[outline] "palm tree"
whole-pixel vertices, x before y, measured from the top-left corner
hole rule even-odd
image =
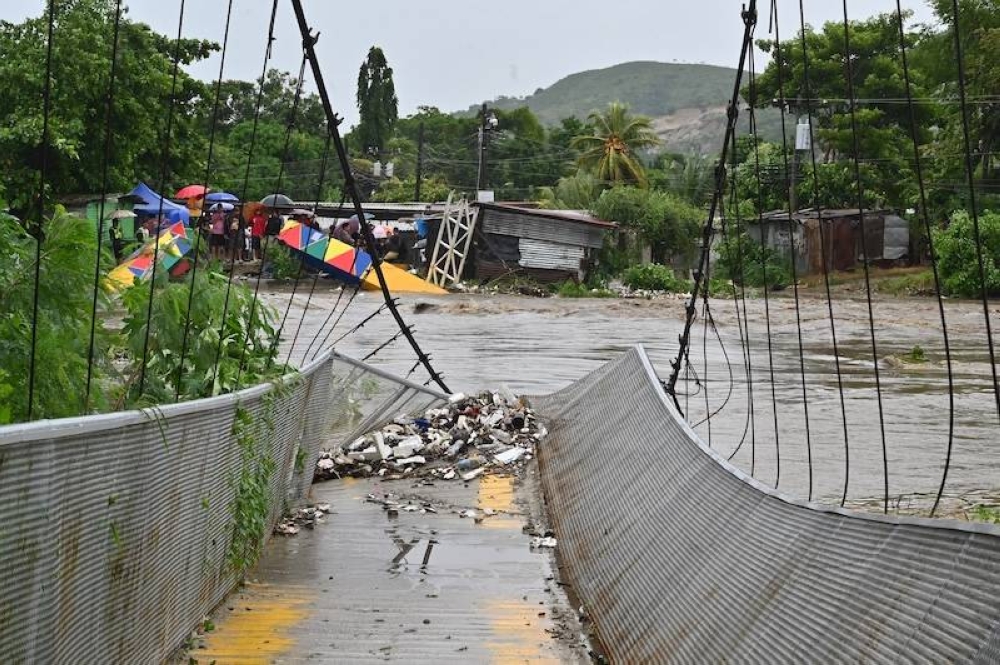
[[[635,116],[629,113],[628,106],[619,102],[612,102],[605,113],[592,112],[587,119],[590,133],[574,137],[571,146],[583,151],[578,161],[581,167],[592,170],[598,179],[615,183],[631,183],[641,186],[646,186],[645,171],[635,155],[639,150],[660,145],[660,140],[652,129],[650,118],[642,116]]]

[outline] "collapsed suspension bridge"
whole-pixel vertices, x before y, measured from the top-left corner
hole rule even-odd
[[[98,310],[102,298],[100,248],[95,258],[87,380],[79,418],[37,420],[38,333],[52,325],[40,305],[47,275],[43,252],[57,222],[46,217],[44,149],[37,205],[25,226],[35,239],[34,293],[25,423],[0,428],[0,660],[5,662],[164,662],[217,607],[218,630],[201,650],[218,662],[585,660],[589,648],[617,662],[1000,662],[1000,528],[987,524],[937,519],[974,440],[994,442],[1000,417],[1000,393],[976,195],[962,44],[955,29],[957,88],[981,299],[958,311],[943,298],[927,203],[905,31],[907,15],[896,1],[901,63],[921,221],[929,238],[943,367],[937,375],[947,421],[939,440],[900,428],[905,419],[893,401],[908,388],[884,363],[882,324],[870,274],[853,58],[846,57],[845,94],[859,213],[862,299],[838,303],[829,265],[822,260],[822,295],[802,295],[794,261],[791,294],[773,294],[766,273],[740,245],[740,271],[759,267],[765,273],[760,298],[750,297],[740,278],[727,298],[711,298],[713,248],[718,242],[741,244],[751,220],[735,204],[747,184],[736,177],[741,116],[756,133],[757,38],[762,24],[757,1],[750,0],[713,192],[678,342],[615,350],[617,358],[531,403],[547,431],[516,485],[508,476],[472,476],[466,484],[371,479],[309,487],[320,450],[338,450],[403,415],[411,426],[429,409],[447,413],[452,394],[388,285],[370,227],[360,225],[378,301],[361,293],[361,279],[333,294],[323,292],[318,278],[295,280],[290,293],[273,293],[259,275],[245,292],[234,283],[232,263],[227,274],[219,316],[203,327],[197,317],[199,248],[192,253],[191,274],[178,301],[186,313],[177,361],[163,382],[150,362],[166,329],[156,315],[164,277],[157,278],[157,242],[139,319],[138,371],[128,384],[141,396],[164,384],[158,399],[90,415],[101,386]],[[323,162],[335,156],[341,167],[348,198],[359,220],[364,211],[314,47],[318,39],[299,0],[292,1],[303,44],[295,104],[283,139],[287,157],[307,65],[322,101],[328,138]],[[284,512],[313,497],[334,506],[333,523],[305,539],[263,543]],[[777,86],[783,127],[787,120],[784,99],[802,102],[810,133],[814,113],[805,7],[797,4],[804,89],[787,93],[779,66]],[[122,2],[115,2],[103,183],[111,156]],[[193,355],[209,353],[211,384],[229,383],[205,399],[185,399]],[[919,486],[927,499],[916,516],[889,515],[895,488]],[[529,551],[521,531],[546,523],[558,541],[558,559]],[[172,154],[173,104],[166,104],[159,192]],[[390,494],[415,510],[390,523],[373,500]],[[766,9],[778,61],[793,56],[781,51],[779,0]],[[57,84],[49,63],[43,96],[43,146],[48,140],[52,86]],[[255,314],[275,306],[272,338],[259,338]],[[273,0],[262,73],[267,73],[280,3]],[[962,365],[974,364],[975,386],[957,405]],[[444,347],[461,326],[443,314],[438,325],[456,327],[427,333]],[[59,40],[57,2],[47,11],[49,53]],[[761,196],[760,156],[753,140],[751,198]],[[952,334],[976,317],[977,344],[957,343]],[[498,515],[479,527],[440,512]],[[854,499],[876,500],[881,515],[846,510]],[[777,219],[797,236],[793,196]],[[215,122],[230,35],[227,30],[214,97]],[[183,1],[173,62],[175,85],[186,16]],[[809,160],[817,202],[817,136],[810,136]],[[844,53],[851,54],[853,26],[843,2]],[[595,334],[604,325],[621,329],[615,316],[604,322],[581,308]],[[289,372],[252,386],[262,366]],[[913,464],[895,451],[913,445],[925,457]],[[821,224],[818,237],[823,258],[834,240]],[[226,326],[235,310],[251,324],[235,331]],[[213,179],[214,124],[204,184]],[[593,645],[564,638],[581,630],[591,633]],[[262,83],[245,177],[254,154]],[[392,353],[394,373],[373,365]],[[474,351],[452,353],[444,367],[460,362]],[[298,252],[301,277],[306,274],[308,252]],[[953,26],[960,18],[958,0],[951,0]],[[458,370],[481,382],[480,368]],[[273,181],[281,191],[285,159]]]

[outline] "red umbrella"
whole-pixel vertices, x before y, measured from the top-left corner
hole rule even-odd
[[[177,191],[174,198],[181,199],[192,199],[204,197],[206,193],[211,190],[202,185],[189,185]]]

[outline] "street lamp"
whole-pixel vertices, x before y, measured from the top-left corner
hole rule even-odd
[[[490,194],[486,190],[486,149],[488,141],[488,136],[490,132],[496,131],[499,125],[499,121],[494,112],[488,109],[486,103],[483,103],[480,116],[481,122],[478,132],[479,148],[479,165],[477,183],[477,200],[481,201],[492,198]]]

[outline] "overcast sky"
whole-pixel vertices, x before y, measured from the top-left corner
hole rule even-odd
[[[373,0],[350,2],[343,0],[303,0],[308,20],[322,35],[317,49],[334,104],[350,124],[357,120],[353,101],[358,68],[372,44],[382,47],[393,69],[401,116],[414,112],[419,105],[433,105],[450,112],[501,95],[520,96],[548,86],[569,74],[635,60],[671,61],[736,66],[742,29],[740,0],[509,0],[498,2],[459,0]],[[233,38],[226,64],[226,78],[254,79],[260,74],[271,6],[270,0],[234,0]],[[227,0],[188,0],[183,34],[221,41]],[[297,72],[300,57],[297,30],[290,0],[280,0],[273,66]],[[161,33],[176,35],[181,0],[126,0],[132,19],[149,23]],[[0,0],[0,19],[15,22],[41,14],[45,0]],[[842,18],[841,2],[834,0],[805,0],[807,21],[815,25]],[[849,0],[852,19],[895,10],[895,0]],[[798,2],[779,2],[782,38],[792,37],[799,23]],[[903,7],[914,11],[914,22],[930,22],[933,18],[925,0],[903,0]],[[217,57],[194,66],[192,74],[209,81],[218,76]],[[757,36],[768,36],[767,10],[763,9]],[[770,6],[769,0],[758,0],[762,8]]]

